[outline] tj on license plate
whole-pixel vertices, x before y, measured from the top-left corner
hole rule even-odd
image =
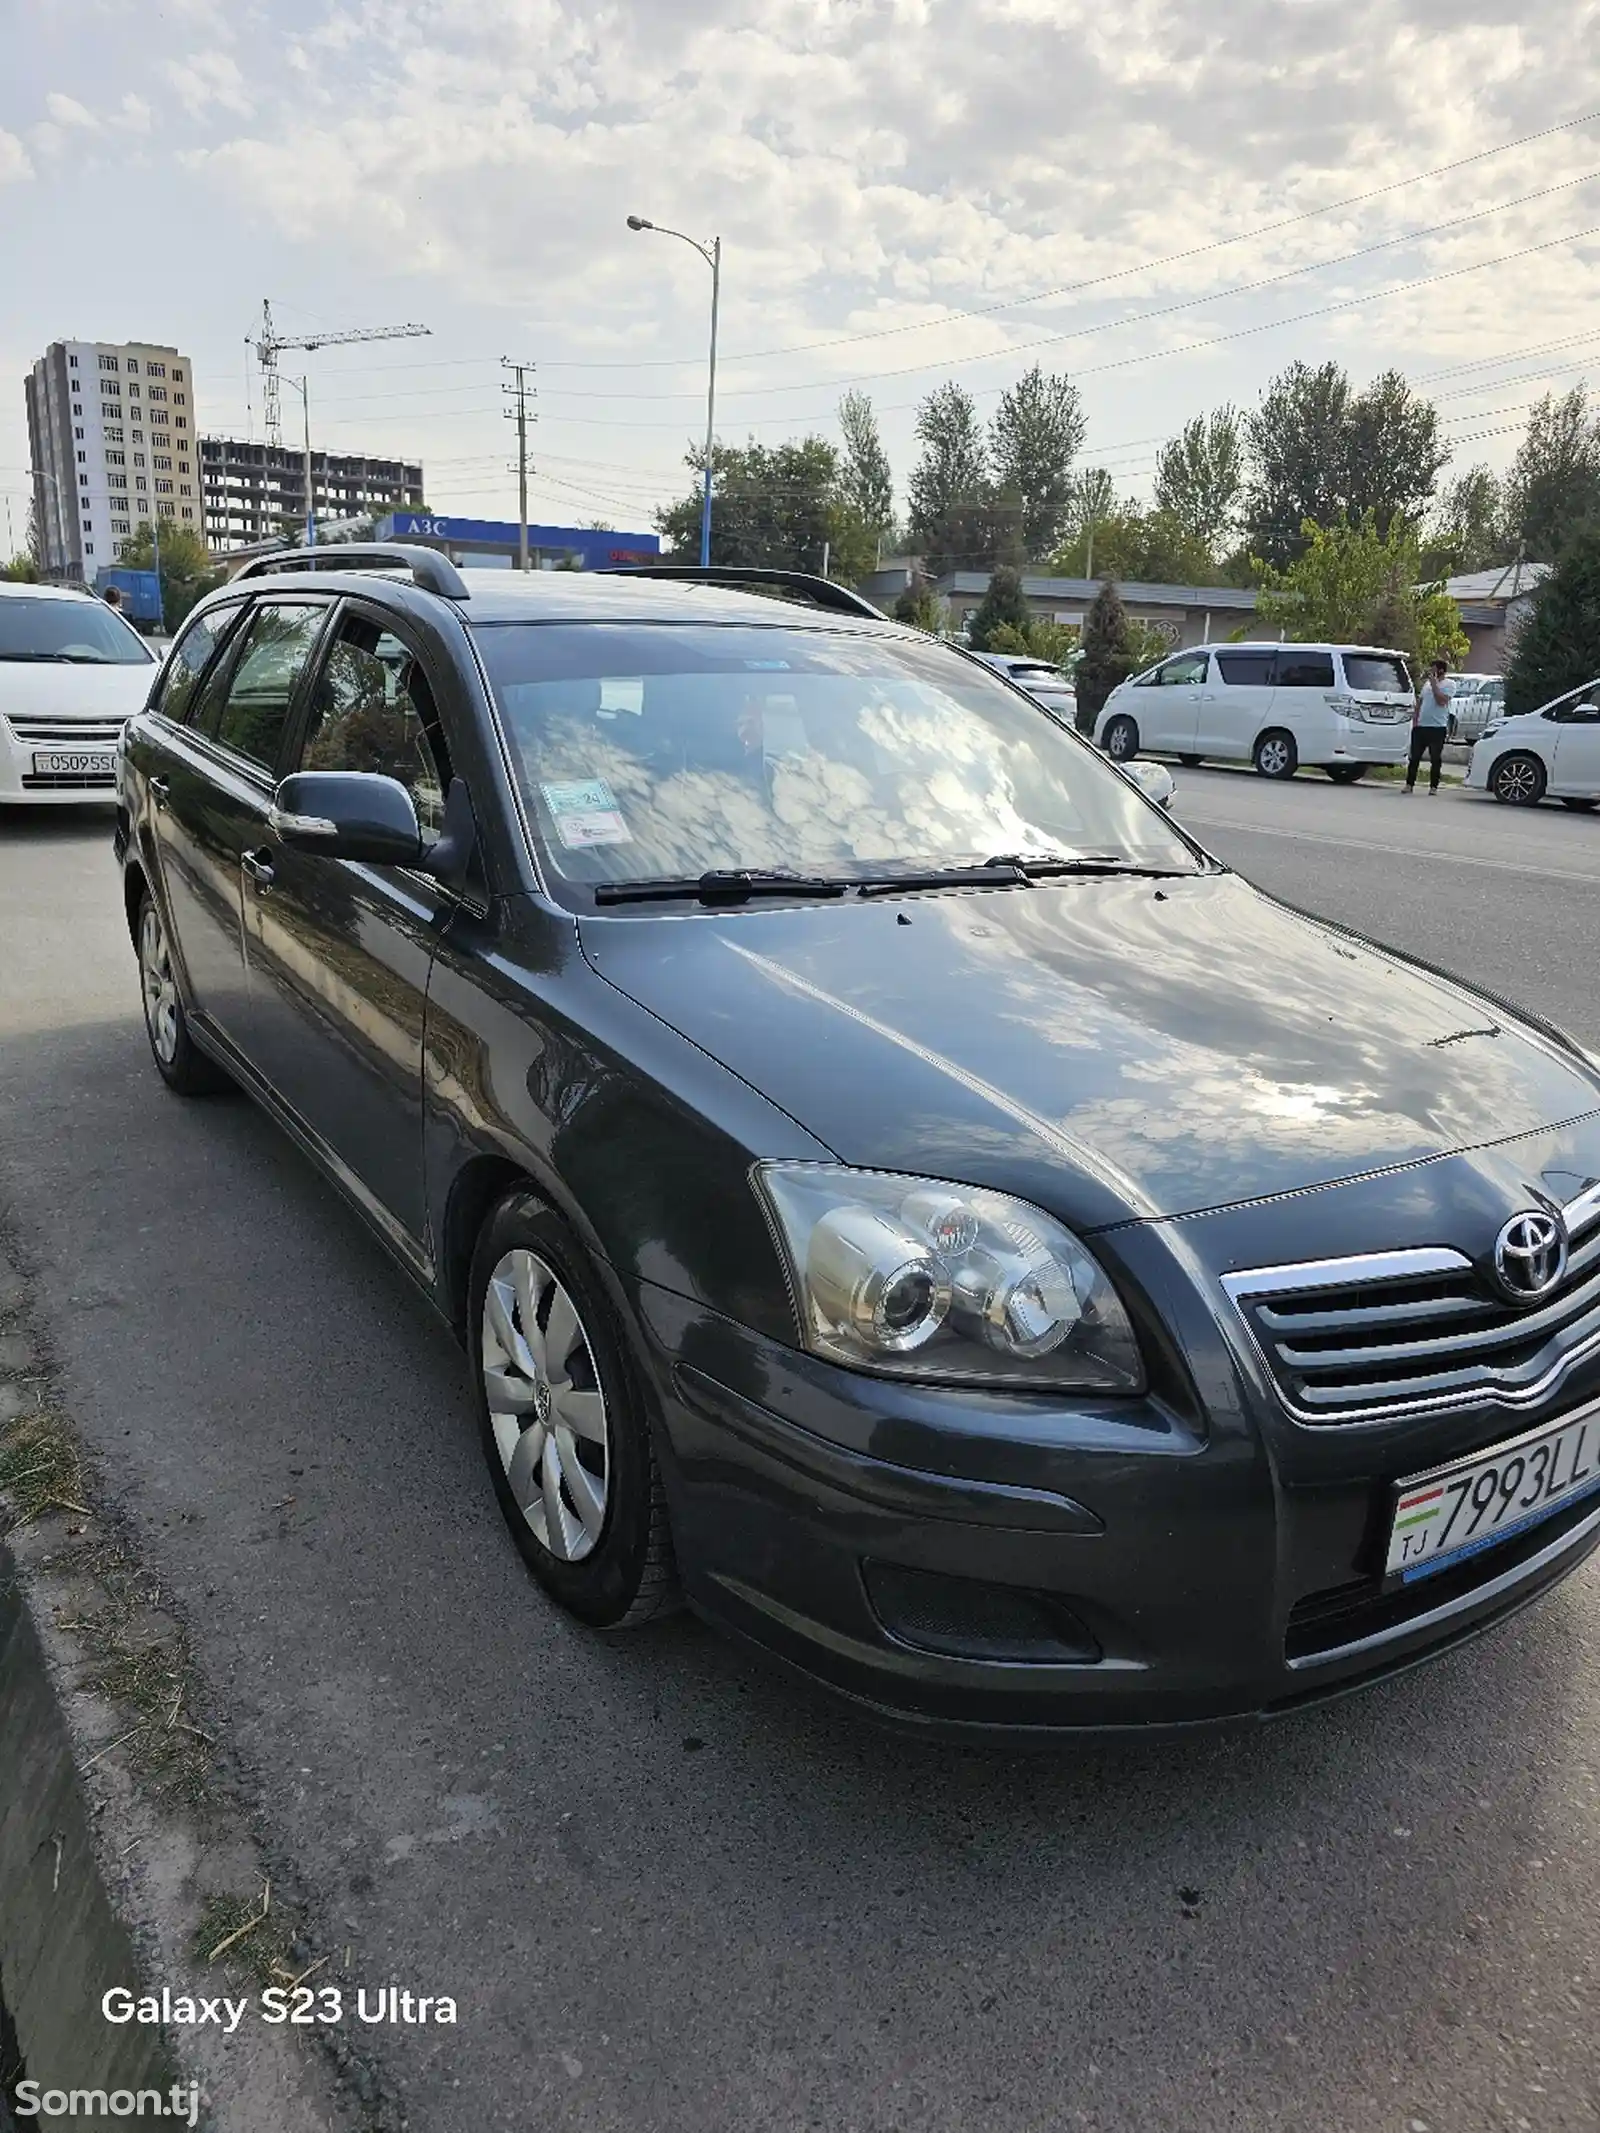
[[[1600,1407],[1592,1407],[1560,1423],[1506,1444],[1470,1460],[1397,1485],[1385,1575],[1408,1581],[1431,1574],[1532,1525],[1579,1498],[1600,1490]]]
[[[33,760],[34,775],[114,775],[115,759],[113,752],[102,751],[91,753],[59,752],[35,752]]]

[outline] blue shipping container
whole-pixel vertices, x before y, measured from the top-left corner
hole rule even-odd
[[[129,620],[155,622],[161,620],[161,607],[158,574],[153,570],[105,566],[96,574],[95,589],[103,596],[108,587],[115,586],[120,593],[122,611]]]

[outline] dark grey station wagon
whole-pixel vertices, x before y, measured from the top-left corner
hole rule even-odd
[[[264,1104],[359,1209],[464,1344],[489,1470],[515,1541],[547,1594],[601,1630],[643,1622],[678,1597],[874,1710],[959,1727],[1105,1727],[1274,1713],[1401,1668],[1507,1615],[1576,1567],[1600,1532],[1600,1067],[1553,1028],[1267,897],[1211,858],[1112,764],[1004,678],[817,580],[750,587],[751,573],[462,574],[434,552],[329,549],[253,563],[193,615],[119,753],[118,849],[155,1065],[184,1096],[235,1083]]]

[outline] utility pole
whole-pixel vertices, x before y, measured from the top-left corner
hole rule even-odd
[[[513,373],[515,383],[503,383],[502,390],[515,404],[504,410],[506,418],[515,422],[517,433],[517,470],[519,483],[519,522],[518,569],[525,573],[529,568],[527,481],[529,472],[527,442],[527,431],[530,418],[527,405],[529,397],[536,395],[536,389],[527,383],[528,374],[537,367],[533,364],[502,357],[502,366]]]

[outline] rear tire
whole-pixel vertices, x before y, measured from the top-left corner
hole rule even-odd
[[[1510,805],[1535,805],[1543,798],[1547,781],[1544,766],[1536,756],[1525,753],[1511,753],[1497,760],[1489,776],[1489,788],[1498,802]]]
[[[1111,760],[1120,764],[1131,760],[1139,753],[1139,731],[1133,719],[1125,715],[1117,715],[1107,727],[1101,744]]]
[[[180,1095],[191,1097],[217,1093],[231,1086],[226,1073],[196,1046],[190,1033],[163,919],[148,884],[141,894],[135,930],[145,1028],[155,1063],[166,1085]]]
[[[1567,797],[1562,799],[1562,804],[1569,809],[1580,812],[1592,812],[1600,803],[1595,798]]]
[[[1281,729],[1270,729],[1259,737],[1253,752],[1253,763],[1258,774],[1271,779],[1288,779],[1294,776],[1298,767],[1297,747],[1291,734]]]
[[[678,1592],[666,1503],[649,1424],[616,1316],[576,1239],[563,1221],[532,1193],[519,1193],[501,1203],[480,1233],[468,1284],[467,1329],[474,1407],[497,1498],[525,1564],[554,1599],[591,1627],[633,1628],[674,1607]]]
[[[1364,776],[1368,766],[1363,765],[1343,765],[1327,766],[1327,775],[1335,784],[1349,785],[1359,781]]]

